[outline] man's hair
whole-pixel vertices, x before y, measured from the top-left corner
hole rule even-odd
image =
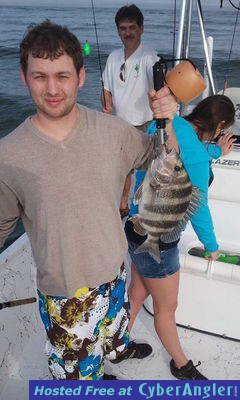
[[[20,63],[25,77],[27,72],[28,59],[29,53],[35,58],[40,58],[53,60],[58,58],[65,53],[72,58],[75,68],[78,74],[83,64],[83,59],[81,46],[76,36],[65,27],[51,22],[51,21],[47,19],[40,24],[31,24],[25,33],[20,45]]]
[[[136,22],[139,27],[143,25],[144,18],[142,13],[140,9],[134,4],[130,4],[132,5],[121,7],[117,12],[115,17],[115,21],[117,28],[119,27],[119,23],[123,20],[125,20],[136,21]]]

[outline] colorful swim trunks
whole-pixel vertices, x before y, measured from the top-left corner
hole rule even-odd
[[[39,292],[39,304],[40,314],[47,333],[47,337],[46,350],[48,357],[49,368],[54,379],[85,380],[97,380],[103,378],[104,368],[103,362],[105,358],[110,360],[116,358],[125,348],[129,342],[129,334],[127,329],[129,321],[129,306],[126,288],[126,272],[123,264],[115,280],[93,289],[87,288],[81,288],[76,291],[73,298],[68,298],[57,296],[50,296]]]

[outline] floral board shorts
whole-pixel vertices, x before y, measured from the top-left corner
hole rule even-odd
[[[128,298],[126,290],[126,271],[123,264],[116,278],[110,282],[99,286],[93,289],[89,288],[81,288],[76,291],[73,298],[69,298],[58,296],[50,296],[38,291],[39,297],[39,308],[41,317],[47,333],[46,352],[48,356],[48,362],[50,371],[54,379],[61,380],[96,380],[103,379],[104,367],[103,362],[105,358],[110,360],[116,358],[127,346],[129,342],[129,334],[127,329],[129,321],[129,307]]]

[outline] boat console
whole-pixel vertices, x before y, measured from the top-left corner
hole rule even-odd
[[[189,222],[182,235],[179,247],[180,251],[181,275],[179,298],[179,304],[176,317],[179,324],[225,337],[240,340],[240,322],[238,318],[240,299],[240,193],[238,184],[240,180],[240,149],[238,143],[229,155],[219,158],[213,162],[214,181],[209,189],[209,204],[221,254],[217,261],[209,262],[204,256],[204,250]]]

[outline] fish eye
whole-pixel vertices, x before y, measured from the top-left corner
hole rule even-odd
[[[181,168],[179,165],[176,165],[174,168],[175,171],[178,172],[182,169]]]

